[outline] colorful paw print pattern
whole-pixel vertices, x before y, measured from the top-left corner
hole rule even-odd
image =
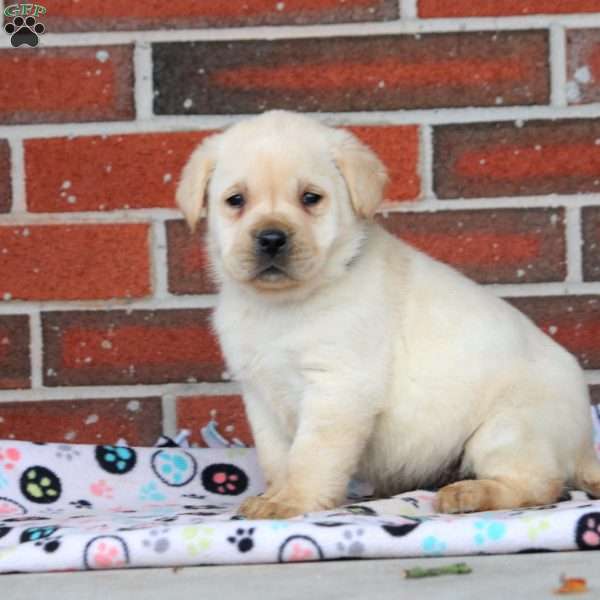
[[[13,447],[4,448],[0,445],[0,489],[6,486],[8,481],[7,476],[13,471],[20,461],[21,455],[18,449]]]
[[[422,549],[425,554],[433,556],[438,556],[443,555],[446,551],[447,547],[446,543],[435,536],[431,535],[423,539],[422,544]]]
[[[253,537],[256,528],[252,527],[247,529],[242,528],[238,528],[233,536],[229,536],[227,539],[228,542],[235,545],[240,553],[244,553],[248,552],[253,549],[254,545],[254,541]]]
[[[206,553],[211,547],[213,543],[215,532],[215,528],[206,526],[190,526],[183,528],[181,534],[188,556],[195,558]]]
[[[113,535],[105,535],[92,538],[87,544],[84,553],[84,563],[86,569],[99,569],[122,568],[128,565],[130,561],[129,556],[129,550],[127,544],[121,537]]]
[[[577,549],[600,550],[600,500],[573,494],[550,506],[457,515],[438,514],[434,509],[434,492],[417,490],[386,499],[353,498],[352,503],[327,511],[319,511],[284,520],[247,520],[237,512],[242,499],[265,491],[254,451],[243,449],[204,449],[168,447],[136,448],[114,445],[33,444],[0,440],[0,572],[56,571],[212,564],[245,564],[415,556],[446,556],[479,554],[563,551]]]
[[[214,464],[204,469],[202,473],[202,481],[204,488],[215,494],[236,496],[242,494],[248,487],[248,478],[245,472],[233,464]]]
[[[97,497],[104,497],[112,500],[114,489],[103,479],[91,483],[89,487],[90,493]]]
[[[152,549],[154,553],[162,554],[168,551],[170,546],[169,536],[168,538],[169,531],[168,527],[161,529],[154,529],[149,531],[148,537],[144,539],[142,543],[144,547]]]
[[[494,542],[500,540],[505,536],[507,527],[505,523],[501,521],[488,519],[483,519],[475,522],[474,525],[475,529],[474,540],[475,544],[480,546],[490,542]]]
[[[144,502],[161,502],[166,500],[166,496],[159,488],[158,484],[154,481],[151,481],[141,486],[139,495],[139,499]]]
[[[279,549],[278,556],[278,562],[320,561],[324,559],[324,554],[322,549],[315,539],[306,535],[292,535],[285,540]]]
[[[600,550],[600,512],[590,512],[581,517],[578,522],[576,527],[575,536],[577,547],[581,550]]]
[[[40,548],[46,553],[51,554],[56,552],[60,548],[61,542],[60,538],[44,538],[34,543],[35,547]]]
[[[27,513],[27,509],[20,503],[10,498],[4,497],[0,497],[0,519],[4,519],[13,517],[15,515],[22,515]]]
[[[17,448],[13,447],[8,447],[6,448],[0,447],[0,469],[9,472],[13,470],[18,464],[21,458],[21,452]]]
[[[58,526],[47,526],[43,527],[29,527],[22,531],[19,538],[19,543],[22,544],[32,542],[36,548],[39,548],[46,553],[51,554],[57,551],[60,547],[61,543],[60,536],[55,535],[59,528]]]
[[[21,532],[19,539],[19,542],[22,543],[33,541],[37,541],[51,536],[58,530],[58,526],[47,526],[45,527],[30,527]]]
[[[97,446],[95,451],[96,459],[101,468],[111,474],[123,475],[130,472],[136,465],[137,458],[135,450],[129,447],[121,446],[101,445],[103,446]]]
[[[166,485],[179,487],[187,485],[196,475],[198,468],[196,461],[192,455],[186,452],[175,452],[168,450],[159,450],[152,456],[151,463],[152,468],[157,477]]]
[[[56,502],[60,497],[62,488],[61,481],[55,473],[46,467],[40,466],[34,466],[26,469],[23,473],[20,480],[21,490],[26,499],[32,502],[42,504],[47,504]]]
[[[351,528],[344,530],[342,540],[337,543],[337,549],[345,555],[351,558],[358,558],[362,556],[367,549],[362,540],[365,530],[361,527],[352,529]]]

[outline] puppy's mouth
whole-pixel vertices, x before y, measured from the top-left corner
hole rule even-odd
[[[275,282],[279,281],[284,278],[289,278],[289,275],[285,269],[279,265],[273,263],[264,266],[257,271],[255,278],[256,279],[267,282]]]
[[[256,266],[254,273],[250,281],[252,285],[261,290],[266,291],[273,291],[284,290],[296,286],[298,282],[290,270],[287,265],[282,265],[280,261],[276,260],[268,260]]]

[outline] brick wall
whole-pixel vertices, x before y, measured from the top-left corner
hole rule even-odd
[[[381,221],[393,232],[486,285],[532,317],[541,328],[575,354],[585,369],[595,403],[600,397],[600,0],[263,0],[195,2],[188,0],[46,0],[45,31],[38,49],[12,49],[7,35],[0,35],[0,437],[106,443],[121,437],[134,444],[151,444],[162,429],[171,434],[180,426],[194,429],[194,442],[202,443],[197,430],[214,417],[222,435],[252,443],[235,384],[228,381],[218,346],[208,330],[208,317],[215,290],[207,275],[199,234],[191,236],[173,206],[174,186],[186,157],[203,136],[243,115],[277,107],[323,113],[328,123],[349,127],[380,153],[393,176]]]

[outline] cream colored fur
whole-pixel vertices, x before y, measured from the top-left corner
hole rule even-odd
[[[265,495],[247,500],[240,511],[248,517],[277,518],[333,507],[342,502],[349,479],[355,473],[371,481],[382,495],[435,484],[452,465],[459,465],[459,476],[477,478],[443,487],[437,497],[439,510],[450,512],[507,508],[555,501],[564,483],[582,486],[594,495],[600,493],[600,468],[593,452],[587,388],[577,361],[513,307],[453,270],[400,241],[369,220],[382,200],[386,171],[375,155],[348,132],[330,129],[305,116],[276,110],[239,123],[201,144],[184,170],[176,200],[193,227],[207,204],[210,257],[220,289],[214,322],[230,372],[240,383],[268,488]],[[293,237],[286,276],[261,276],[256,265],[255,234],[267,226],[281,227]],[[320,204],[307,210],[299,200],[307,188],[324,196]],[[237,192],[247,201],[242,209],[230,208],[224,200]]]

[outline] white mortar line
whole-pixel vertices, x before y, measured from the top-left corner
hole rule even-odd
[[[170,393],[168,394],[164,394],[161,399],[162,415],[162,430],[164,434],[170,437],[174,437],[177,433],[176,395]]]
[[[134,89],[135,97],[136,119],[141,120],[151,119],[153,116],[153,81],[152,66],[151,45],[147,42],[139,41],[135,43],[134,52],[134,69],[135,87]]]
[[[427,125],[422,125],[419,130],[419,145],[420,143],[419,154],[420,158],[419,163],[419,173],[421,180],[421,191],[420,198],[429,199],[435,198],[434,185],[434,175],[433,171],[434,167],[433,148],[433,131],[431,126]]]
[[[551,102],[553,106],[562,107],[567,106],[566,83],[566,35],[565,28],[561,25],[557,23],[552,25],[550,29],[550,51],[549,55],[551,75]]]
[[[585,379],[589,386],[590,385],[600,385],[600,370],[586,370],[588,371],[584,371]]]
[[[399,0],[399,5],[400,17],[402,20],[413,19],[417,19],[418,17],[417,0]]]
[[[210,130],[223,128],[235,121],[246,117],[247,115],[232,116],[228,115],[206,115],[196,116],[178,115],[176,116],[154,117],[144,120],[116,121],[80,123],[65,122],[53,124],[49,123],[14,125],[0,125],[0,136],[18,139],[25,138],[76,137],[88,135],[92,136],[105,135],[122,135],[143,133],[170,132],[174,133],[202,129]]]
[[[567,246],[566,245],[567,265],[567,282],[582,282],[583,278],[582,255],[581,213],[579,207],[567,206],[565,216],[566,221],[565,225]]]
[[[25,402],[43,400],[105,399],[116,398],[129,398],[159,396],[170,394],[175,396],[214,395],[228,395],[240,393],[239,384],[231,382],[224,382],[220,383],[191,383],[120,385],[77,386],[61,387],[48,387],[41,389],[19,390],[0,390],[0,403],[14,401]]]
[[[168,290],[167,259],[167,243],[164,222],[156,221],[152,223],[151,247],[151,253],[153,289],[153,297],[162,301],[172,298]]]
[[[145,31],[119,31],[56,33],[48,32],[43,36],[43,47],[123,44],[131,44],[137,41],[152,42],[174,42],[248,40],[267,40],[299,38],[350,36],[369,36],[387,34],[403,34],[453,32],[546,29],[555,24],[576,28],[600,27],[600,13],[584,13],[578,14],[544,15],[524,15],[501,17],[479,17],[424,19],[400,19],[392,21],[304,25],[283,25],[248,27],[178,29],[161,29]],[[10,47],[9,37],[1,36],[0,47]]]
[[[547,283],[526,283],[504,284],[488,284],[483,287],[485,287],[500,297],[552,296],[559,297],[569,295],[596,295],[600,294],[600,282],[587,283],[569,282],[549,282]]]
[[[0,314],[28,314],[33,310],[48,311],[84,311],[95,310],[99,311],[118,310],[124,311],[147,310],[205,309],[213,308],[216,303],[216,295],[187,295],[177,296],[173,295],[164,298],[120,299],[84,301],[15,301],[0,301]]]
[[[40,311],[35,309],[30,311],[29,327],[30,325],[30,355],[31,377],[31,387],[35,389],[43,387],[43,341],[41,320]]]
[[[559,107],[546,105],[532,106],[500,106],[382,111],[304,113],[333,126],[356,125],[380,125],[427,124],[434,125],[516,121],[600,118],[600,103],[587,104]],[[119,135],[161,132],[177,132],[218,129],[254,115],[250,114],[220,115],[159,115],[147,120],[74,123],[7,125],[0,126],[0,137],[8,137],[14,139],[29,138],[74,137],[90,135]]]
[[[360,124],[364,125],[425,124],[435,125],[514,121],[548,120],[559,119],[600,118],[600,103],[564,107],[555,107],[547,105],[531,106],[500,106],[424,109],[385,111],[353,112],[321,113],[306,113],[331,125]],[[241,114],[238,118],[244,118]]]
[[[11,139],[9,136],[8,140],[10,151],[11,173],[12,195],[12,204],[11,213],[22,213],[26,211],[25,188],[24,150],[22,140],[16,139]]]
[[[573,196],[552,194],[535,196],[508,196],[466,199],[435,199],[427,198],[422,201],[387,203],[380,212],[385,215],[387,213],[420,212],[466,210],[495,210],[515,208],[531,209],[536,208],[558,208],[566,206],[577,207],[600,204],[600,193],[596,194],[574,194]]]
[[[109,211],[91,211],[56,213],[28,213],[4,214],[0,215],[0,225],[7,225],[32,224],[61,225],[75,223],[120,223],[125,225],[138,224],[148,224],[153,221],[163,222],[169,220],[182,218],[181,214],[177,209],[145,208],[143,209],[132,209]]]

